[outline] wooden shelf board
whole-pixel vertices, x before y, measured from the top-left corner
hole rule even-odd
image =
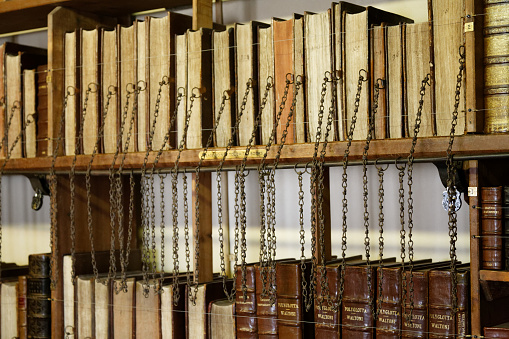
[[[47,14],[57,6],[62,6],[97,14],[101,15],[118,17],[141,11],[160,8],[170,8],[182,6],[190,6],[193,0],[145,0],[141,1],[137,0],[110,0],[106,2],[103,0],[11,0],[0,2],[0,34],[38,28],[47,26]]]
[[[504,271],[484,270],[480,270],[480,280],[491,281],[498,281],[509,282],[509,271]]]
[[[462,155],[477,156],[492,154],[509,154],[509,135],[466,135],[455,138],[453,150],[454,155],[458,156]],[[390,139],[388,140],[373,140],[370,145],[369,159],[396,159],[400,157],[407,157],[411,146],[411,139]],[[416,159],[439,158],[445,158],[449,140],[448,136],[418,139],[414,155]],[[44,158],[20,159],[10,159],[5,168],[6,173],[48,172],[52,161],[50,157]],[[314,143],[285,145],[280,160],[281,164],[305,163],[311,160],[314,152]],[[325,162],[341,162],[347,142],[334,142],[328,144]],[[181,153],[179,168],[194,168],[198,163],[201,149],[195,150],[185,150]],[[125,160],[124,169],[141,169],[145,156],[145,152],[129,153]],[[100,154],[95,157],[92,167],[94,171],[106,171],[110,168],[113,158],[113,154]],[[177,156],[177,151],[165,151],[160,158],[157,167],[162,168],[171,168]],[[365,145],[365,141],[354,141],[351,146],[349,160],[353,161],[362,159],[363,150]],[[68,171],[72,165],[73,156],[62,156],[57,159],[55,167],[56,171]],[[78,155],[76,165],[76,171],[86,171],[91,155]],[[273,146],[270,150],[267,159],[269,164],[274,159],[277,151],[277,146]],[[214,167],[219,164],[219,160],[204,160],[203,167]],[[227,159],[225,166],[234,166],[240,164],[241,159]],[[147,169],[151,169],[156,152],[152,152],[149,156]],[[250,158],[247,163],[251,165],[259,163],[260,158]],[[265,146],[257,146],[252,149],[264,150]],[[235,147],[231,149],[242,151],[245,147]],[[119,166],[121,159],[119,155],[115,167]]]

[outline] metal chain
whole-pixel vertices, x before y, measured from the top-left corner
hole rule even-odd
[[[307,163],[303,171],[298,171],[296,163],[294,169],[298,177],[298,182],[299,190],[298,195],[299,217],[299,222],[300,228],[299,232],[301,249],[300,262],[301,271],[302,289],[303,303],[306,307],[310,302],[311,295],[308,295],[308,291],[305,272],[306,268],[305,259],[306,261],[305,252],[305,240],[304,217],[304,202],[303,179],[303,174],[308,172]]]
[[[316,280],[317,276],[316,271],[316,267],[318,267],[318,260],[316,256],[316,244],[317,240],[316,236],[317,224],[317,217],[316,212],[317,206],[318,184],[318,156],[319,146],[322,134],[322,126],[325,107],[325,98],[327,91],[327,84],[329,80],[325,75],[321,88],[320,107],[319,105],[317,128],[315,140],[314,151],[312,159],[312,164],[310,172],[311,213],[311,254],[312,258],[311,262],[310,285],[309,287],[310,291],[310,297],[307,304],[305,304],[306,310],[309,311],[313,305],[312,301],[316,292]],[[301,269],[305,269],[306,267],[302,265],[302,259],[301,261]],[[303,279],[303,287],[306,283]]]
[[[194,89],[200,90],[194,87],[189,99],[190,103],[189,109],[186,112],[184,129],[183,130],[183,134],[177,149],[177,157],[175,161],[174,166],[171,172],[172,198],[172,211],[173,233],[172,237],[173,243],[173,252],[172,256],[173,260],[173,274],[172,278],[173,280],[172,287],[174,298],[174,305],[176,306],[180,298],[180,294],[178,286],[179,260],[178,256],[179,244],[178,210],[178,190],[177,186],[178,174],[178,168],[181,155],[186,143],[187,136],[194,100],[200,96],[193,93]],[[195,305],[196,298],[192,296],[190,272],[189,267],[186,273],[186,281],[190,299]],[[195,281],[198,281],[197,270],[194,277]],[[195,292],[197,292],[198,284],[195,282]],[[195,267],[198,265],[195,262]]]
[[[364,211],[363,215],[364,219],[365,236],[364,241],[367,266],[371,269],[370,254],[369,218],[368,201],[368,188],[367,165],[369,147],[372,139],[375,126],[375,120],[378,107],[378,102],[380,89],[384,87],[384,80],[378,78],[374,87],[374,99],[372,113],[371,117],[369,119],[369,125],[364,149],[362,158],[363,168],[363,201]],[[377,293],[373,294],[373,286],[371,272],[367,276],[368,291],[369,299],[368,305],[371,307],[372,315],[375,316],[375,303],[371,296]]]
[[[162,293],[162,287],[164,282],[165,274],[164,270],[165,254],[165,248],[164,244],[165,240],[165,212],[164,214],[165,208],[165,180],[167,175],[159,172],[160,188],[159,186],[160,192],[160,196],[161,202],[160,200],[161,219],[160,224],[161,244],[160,255],[161,269],[159,281],[159,284],[154,284],[159,286],[157,293]]]
[[[354,109],[347,137],[347,145],[344,153],[343,162],[342,187],[343,188],[342,209],[342,260],[340,274],[340,282],[338,306],[342,304],[344,288],[344,283],[346,264],[347,234],[347,214],[348,210],[347,195],[347,175],[348,159],[354,131],[357,118],[357,114],[359,109],[361,92],[362,90],[362,83],[368,80],[368,73],[363,68],[359,72],[359,76],[357,90],[354,103]]]
[[[384,241],[383,229],[384,225],[384,214],[383,210],[384,198],[384,173],[388,168],[388,164],[385,168],[377,164],[377,161],[375,161],[375,166],[377,170],[379,179],[379,191],[378,189],[379,207],[378,221],[379,231],[379,253],[380,269],[378,269],[378,295],[376,309],[374,313],[374,319],[378,319],[379,313],[382,308],[383,296],[383,263]]]
[[[406,245],[406,240],[405,217],[405,200],[404,179],[406,167],[406,163],[402,163],[401,165],[398,165],[399,158],[395,160],[395,165],[398,171],[399,189],[398,188],[399,197],[400,215],[400,226],[401,224],[400,233],[400,248],[401,268],[403,276],[402,279],[402,300],[406,300],[406,273],[404,273],[405,269]],[[405,305],[403,305],[403,310],[405,310]]]
[[[69,96],[73,96],[77,93],[74,87],[68,86],[66,92],[64,99],[63,105],[55,148],[53,151],[52,162],[49,174],[50,198],[50,246],[52,255],[50,259],[51,275],[51,284],[50,282],[51,289],[55,289],[59,277],[57,260],[58,256],[58,236],[57,213],[58,209],[57,204],[57,179],[55,171],[56,160],[58,155],[64,132],[65,109],[66,111]],[[74,274],[75,260],[74,252],[71,252],[72,272]],[[7,135],[4,135],[4,138],[0,147],[4,145]],[[10,126],[12,114],[7,125]],[[0,229],[0,246],[1,244],[1,227]],[[71,236],[73,232],[71,228]]]
[[[448,214],[449,218],[448,223],[450,242],[450,253],[451,265],[450,263],[451,275],[452,308],[455,315],[458,311],[457,284],[457,257],[456,252],[457,230],[456,196],[455,178],[456,174],[456,170],[453,163],[453,157],[452,150],[457,122],[461,91],[463,73],[465,66],[465,48],[462,44],[459,49],[459,69],[455,91],[455,96],[454,109],[452,115],[451,128],[446,162],[447,168],[447,182],[448,204]]]
[[[413,269],[413,242],[412,238],[413,224],[413,199],[412,194],[414,153],[420,129],[422,112],[423,108],[426,85],[430,86],[430,74],[427,74],[421,83],[419,106],[417,111],[411,147],[407,163],[407,174],[408,196],[407,202],[408,206],[408,255],[409,263],[408,267],[410,279],[410,288],[409,292],[410,306],[410,311],[408,315],[406,313],[407,279],[406,271],[402,268],[402,279],[405,292],[405,297],[402,301],[407,321],[412,322],[412,315],[414,307],[414,292]]]

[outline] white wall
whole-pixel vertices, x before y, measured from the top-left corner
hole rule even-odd
[[[49,251],[49,200],[46,196],[43,209],[37,213],[30,210],[30,200],[33,193],[27,180],[22,177],[4,177],[2,184],[2,201],[3,225],[2,260],[26,263],[28,253]],[[443,187],[433,164],[415,164],[414,169],[414,238],[416,259],[432,257],[436,260],[448,259],[449,240],[447,226],[447,214],[441,207]],[[293,170],[280,170],[277,174],[277,257],[300,257],[297,193],[297,176]],[[301,0],[239,0],[224,2],[224,23],[229,24],[238,21],[258,20],[269,21],[272,16],[284,18],[295,12],[313,11],[317,12],[326,10],[330,5],[330,1],[320,0],[311,1]],[[348,246],[347,255],[364,254],[364,237],[362,199],[362,166],[353,166],[348,169],[349,180],[348,199],[349,203],[348,226]],[[385,175],[385,255],[399,257],[399,216],[397,172],[392,164]],[[259,237],[258,184],[256,172],[252,171],[247,179],[248,204],[247,223],[248,262],[258,261]],[[371,5],[413,18],[416,22],[427,21],[427,9],[425,0],[387,1],[363,0],[353,2],[363,5]],[[341,227],[341,168],[332,168],[331,172],[332,246],[333,254],[340,255]],[[373,258],[378,257],[378,209],[378,177],[374,167],[369,166],[369,191],[370,231]],[[458,214],[458,258],[463,261],[469,261],[468,206],[464,203]],[[166,222],[165,245],[166,252],[165,269],[171,269],[171,186],[167,178],[165,190],[165,218]],[[46,33],[34,33],[15,37],[13,41],[38,46],[46,46]],[[179,181],[180,268],[185,268],[181,181]],[[306,194],[306,247],[309,254],[309,176],[305,176],[304,187]],[[229,186],[231,241],[233,245],[233,173],[229,173]],[[214,225],[213,236],[217,246],[217,211],[213,209]],[[216,245],[214,252],[214,270],[219,271],[219,253]],[[215,205],[216,190],[213,184],[213,197]],[[189,8],[180,11],[190,14]],[[156,197],[156,206],[159,206],[159,197]],[[160,214],[156,221],[159,225]],[[156,180],[157,188],[160,181]]]

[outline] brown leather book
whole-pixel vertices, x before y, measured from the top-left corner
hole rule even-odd
[[[256,338],[258,333],[256,311],[257,307],[256,302],[256,296],[255,269],[254,264],[248,264],[246,267],[246,286],[247,290],[246,295],[246,299],[243,298],[242,279],[242,270],[240,266],[237,267],[236,280],[236,297],[235,295],[236,326],[237,338],[241,339]]]
[[[505,270],[509,270],[509,186],[504,186],[503,189],[503,206],[502,204],[503,210],[503,233],[505,237],[503,240],[504,260],[504,264]]]
[[[485,327],[484,330],[484,334],[485,338],[509,338],[509,323],[505,323],[491,327]]]
[[[224,298],[223,285],[222,279],[218,279],[210,282],[199,284],[195,302],[189,299],[190,294],[194,296],[194,286],[186,287],[186,293],[180,297],[185,298],[186,306],[186,337],[189,338],[204,339],[209,338],[209,328],[208,324],[209,320],[208,309],[210,302],[216,300]],[[227,288],[231,290],[233,282],[232,280],[227,280]],[[190,287],[192,291],[188,291]]]
[[[387,39],[388,27],[383,21],[380,25],[372,26],[372,32],[370,36],[371,60],[370,58],[371,74],[370,78],[371,100],[373,106],[375,102],[375,86],[379,83],[378,79],[381,79],[384,83],[379,90],[378,100],[377,98],[378,105],[376,115],[370,118],[375,120],[375,128],[373,138],[380,139],[384,139],[388,136],[387,101],[387,75],[388,53],[388,43]]]
[[[482,257],[482,263],[481,267],[484,269],[500,270],[504,268],[503,251],[503,241],[502,237],[503,233],[502,192],[502,186],[495,187],[481,187],[481,231],[482,239],[481,243]]]
[[[51,310],[50,269],[50,254],[33,254],[29,256],[29,270],[27,280],[27,332],[29,338],[51,338]]]
[[[47,65],[42,65],[37,67],[36,75],[37,83],[37,121],[36,144],[36,156],[39,157],[43,156],[47,156],[48,138],[48,92],[46,80],[47,78]]]
[[[456,338],[464,336],[470,333],[470,300],[469,269],[466,268],[458,269],[457,276],[457,312],[454,314],[452,302],[452,282],[451,272],[449,268],[440,270],[432,270],[429,274],[429,283],[428,287],[429,293],[429,300],[428,313],[429,321],[428,325],[429,337],[431,339],[435,338],[448,339]]]
[[[313,307],[308,312],[303,304],[302,287],[301,260],[281,261],[276,264],[277,308],[278,334],[280,338],[289,339],[312,338],[314,335],[313,316]],[[309,276],[310,263],[307,262],[305,276]]]
[[[261,270],[259,265],[255,263],[255,277],[256,307],[257,305],[256,311],[258,330],[258,337],[265,339],[277,339],[278,337],[277,305],[276,303],[272,305],[268,297],[262,297],[263,285],[261,278]]]
[[[340,309],[335,310],[334,305],[338,302],[341,266],[342,264],[342,258],[329,263],[326,265],[329,299],[324,293],[321,282],[322,272],[321,268],[319,266],[317,273],[317,283],[314,304],[315,338],[332,338],[340,338],[340,332],[341,314]],[[362,257],[361,255],[347,258],[347,264],[358,264]]]
[[[18,277],[18,292],[17,296],[18,300],[17,310],[18,314],[18,335],[20,339],[28,339],[27,324],[27,276],[23,275]]]

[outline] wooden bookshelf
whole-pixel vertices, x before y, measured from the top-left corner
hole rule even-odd
[[[183,6],[190,6],[193,0],[146,0],[142,1],[132,0],[110,0],[106,1],[88,0],[10,0],[0,2],[0,34],[44,27],[47,27],[47,16],[56,6],[62,6],[74,9],[85,9],[89,12],[100,15],[120,17],[136,12],[159,8],[171,8]]]
[[[509,282],[509,271],[504,271],[484,270],[480,270],[480,280],[491,281],[498,281]]]

